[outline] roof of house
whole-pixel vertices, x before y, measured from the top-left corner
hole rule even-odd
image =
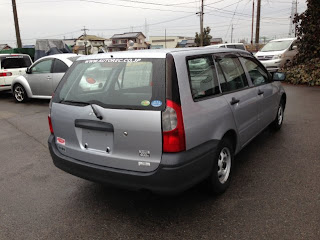
[[[9,47],[11,50],[11,47],[7,44],[0,44],[0,50],[2,50],[7,47]]]
[[[83,36],[85,35],[81,35],[78,39],[79,40],[83,40],[87,39],[86,40],[98,41],[100,41],[98,40],[103,41],[107,39],[103,38],[93,35],[86,35],[86,37]]]
[[[127,33],[119,34],[115,34],[110,38],[112,39],[127,38],[135,38],[139,36],[140,34],[144,36],[145,38],[145,35],[141,32],[129,32]]]

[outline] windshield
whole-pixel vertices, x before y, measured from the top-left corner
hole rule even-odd
[[[75,62],[59,84],[54,97],[53,102],[78,105],[76,103],[87,104],[96,104],[106,108],[157,110],[163,110],[165,93],[165,59],[113,59],[103,59],[79,61]]]
[[[292,40],[286,40],[282,41],[275,41],[267,43],[260,51],[262,52],[277,51],[285,50],[285,49],[289,48],[289,47],[292,42]]]

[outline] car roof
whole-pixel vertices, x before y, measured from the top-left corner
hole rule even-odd
[[[219,44],[209,45],[206,47],[213,46],[217,46],[230,45],[245,45],[242,43],[222,43],[224,44]]]
[[[56,58],[62,60],[68,59],[68,58],[72,57],[79,56],[79,55],[72,53],[65,53],[63,54],[57,54],[45,56],[38,59],[36,59],[38,60],[36,61],[45,59],[50,58]]]
[[[236,49],[207,48],[203,47],[194,47],[192,48],[184,48],[152,49],[138,50],[126,51],[112,52],[90,55],[83,55],[75,61],[88,60],[102,59],[109,58],[165,58],[168,53],[170,53],[174,55],[177,54],[181,54],[190,55],[191,52],[193,55],[210,53],[235,52],[244,53],[248,53],[247,51]]]
[[[288,40],[292,41],[298,39],[296,38],[284,38],[280,39],[276,39],[269,41],[271,42],[284,41],[288,41]]]
[[[11,56],[30,56],[28,54],[14,53],[6,53],[4,54],[0,54],[0,57]]]

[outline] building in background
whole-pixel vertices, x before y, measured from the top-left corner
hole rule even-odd
[[[180,42],[183,40],[194,40],[194,38],[193,37],[175,36],[150,36],[149,39],[148,43],[151,45],[150,48],[174,48],[178,47]]]
[[[0,44],[0,51],[3,50],[9,50],[13,48],[11,47],[7,44]]]
[[[212,38],[210,41],[210,45],[220,44],[224,43],[223,42],[222,38]]]
[[[104,38],[98,37],[94,35],[81,35],[77,40],[76,38],[74,49],[73,47],[73,52],[80,54],[87,54],[85,55],[95,54],[99,52],[100,48],[104,48],[106,47],[105,44],[106,39]]]
[[[120,51],[124,51],[128,50],[129,45],[129,41],[132,40],[134,43],[132,47],[135,50],[147,49],[148,47],[147,43],[145,41],[146,37],[145,36],[142,32],[127,32],[129,33],[118,34],[114,34],[111,38],[111,43],[108,47],[108,52]]]

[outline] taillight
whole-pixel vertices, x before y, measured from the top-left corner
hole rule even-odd
[[[165,110],[162,114],[162,119],[163,141],[163,152],[178,152],[185,151],[186,149],[185,138],[185,134],[183,121],[182,112],[181,106],[170,100],[167,100],[167,106]]]
[[[1,72],[0,75],[0,77],[12,76],[12,73],[10,72]]]
[[[49,114],[48,119],[49,127],[51,134],[54,134],[52,126],[51,117]]]

